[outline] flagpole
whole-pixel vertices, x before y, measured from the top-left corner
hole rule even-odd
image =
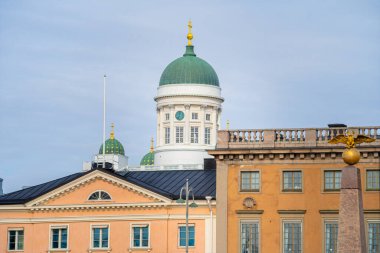
[[[103,81],[103,148],[102,152],[103,154],[103,169],[105,169],[105,137],[106,139],[105,131],[106,113],[106,74],[104,74]]]

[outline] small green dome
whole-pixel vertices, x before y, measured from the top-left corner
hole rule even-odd
[[[105,145],[105,154],[114,154],[125,155],[124,149],[122,144],[116,139],[113,138],[109,138],[111,139],[106,140]],[[103,154],[103,144],[102,144],[99,150],[99,154]]]
[[[154,152],[150,152],[146,154],[142,159],[140,163],[140,165],[145,166],[150,165],[154,165]]]
[[[186,46],[186,51],[184,55],[170,63],[165,69],[161,76],[159,85],[176,84],[204,84],[208,85],[219,86],[219,80],[217,75],[215,71],[212,66],[202,59],[196,56],[194,52],[194,47],[191,45]]]

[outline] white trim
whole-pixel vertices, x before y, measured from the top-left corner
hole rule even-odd
[[[151,248],[151,243],[150,245],[151,239],[151,223],[149,222],[140,222],[138,223],[131,223],[130,226],[130,250],[150,250]],[[134,235],[133,228],[135,228],[136,227],[142,228],[144,227],[148,227],[148,246],[144,246],[136,247],[133,245],[134,241]],[[142,245],[142,230],[140,230],[140,242]]]
[[[129,221],[141,220],[145,221],[152,220],[185,220],[185,214],[153,215],[147,215],[141,214],[143,215],[122,215],[100,216],[90,216],[62,217],[40,218],[22,218],[24,219],[19,218],[15,219],[11,218],[5,219],[0,219],[0,224],[28,224],[64,222],[62,223],[75,222],[86,222],[90,221],[95,222],[95,221],[99,222],[112,221],[122,221],[131,220]],[[196,215],[189,215],[189,219],[196,220],[204,220],[209,218],[209,214]]]
[[[186,224],[184,223],[178,223],[177,226],[177,233],[178,231],[177,236],[178,234],[177,239],[177,248],[182,249],[186,248],[186,246],[180,246],[180,227],[186,227]],[[187,225],[190,227],[194,227],[194,246],[188,246],[189,248],[194,249],[196,246],[196,228],[195,223],[191,223]],[[190,237],[189,235],[189,239],[190,241]],[[186,238],[185,239],[186,241]]]
[[[105,224],[103,223],[100,223],[96,224],[90,224],[90,240],[89,251],[97,251],[101,250],[106,251],[110,251],[111,249],[110,242],[111,242],[110,238],[111,228],[109,223]],[[108,247],[104,247],[94,248],[93,245],[93,228],[108,228]],[[100,246],[102,243],[102,234],[100,234]]]
[[[142,194],[146,197],[154,199],[163,202],[169,203],[171,200],[163,196],[148,190],[142,187],[138,186],[112,175],[103,172],[98,170],[94,170],[86,175],[80,177],[62,186],[26,203],[26,206],[35,206],[40,205],[49,200],[54,199],[64,194],[74,191],[78,188],[88,183],[99,179],[112,183],[117,186],[125,188],[134,192],[137,192]]]
[[[69,248],[69,225],[67,224],[59,224],[55,225],[50,225],[49,228],[49,251],[47,252],[54,251],[70,251]],[[59,248],[52,248],[52,229],[63,229],[66,228],[67,230],[67,239],[66,243],[67,247],[65,248],[60,248],[60,242],[59,244]],[[59,242],[61,239],[62,238],[59,238]]]
[[[12,252],[23,252],[25,249],[25,229],[22,227],[14,227],[16,228],[9,227],[7,230],[7,245],[6,247],[7,251]],[[10,231],[16,231],[15,238],[15,248],[16,249],[12,250],[9,248],[10,244]],[[19,233],[17,232],[22,231],[23,231],[23,244],[22,242],[23,249],[18,249],[18,245]]]
[[[88,198],[87,196],[87,201],[112,201],[111,193],[110,195],[107,191],[100,189],[98,190],[96,190],[89,194]],[[101,193],[103,192],[107,193],[110,198],[111,199],[101,199]],[[90,199],[91,196],[95,193],[98,192],[99,194],[99,198],[97,199]]]

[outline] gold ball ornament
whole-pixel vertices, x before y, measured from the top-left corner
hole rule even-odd
[[[187,35],[187,39],[190,40],[194,39],[193,38],[193,37],[192,33],[188,33]]]
[[[352,148],[350,149],[346,149],[343,153],[342,157],[343,157],[344,162],[350,165],[353,165],[359,162],[360,158],[360,153],[356,148]]]

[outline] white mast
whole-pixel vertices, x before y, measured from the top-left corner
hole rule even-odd
[[[105,131],[106,113],[106,74],[104,74],[103,81],[103,151],[102,149],[103,157],[103,169],[105,169],[105,137]]]

